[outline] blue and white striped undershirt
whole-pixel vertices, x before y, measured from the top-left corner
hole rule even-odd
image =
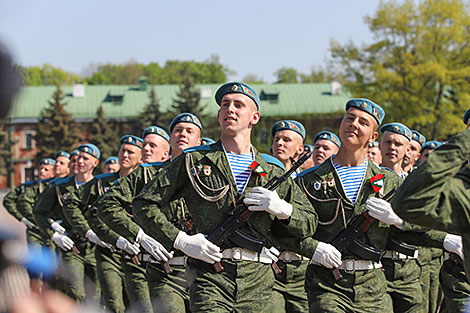
[[[339,177],[346,195],[355,205],[366,171],[368,162],[366,157],[366,159],[361,165],[357,166],[344,166],[336,164],[332,161],[332,163]]]
[[[243,154],[238,154],[226,152],[227,157],[236,183],[239,194],[242,194],[244,190],[251,173],[250,165],[254,161],[254,157],[253,153]]]

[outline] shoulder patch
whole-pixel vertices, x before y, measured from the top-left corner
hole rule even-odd
[[[201,146],[196,146],[188,148],[184,150],[183,149],[183,153],[185,153],[197,151],[210,151],[211,149],[212,148],[208,145],[199,145]]]
[[[298,177],[302,177],[311,172],[315,171],[321,164],[317,164],[316,166],[309,168],[301,172],[296,176]]]
[[[95,179],[101,179],[111,176],[112,176],[116,173],[103,173],[105,174],[100,174],[96,176],[95,175]]]
[[[266,162],[269,164],[274,165],[282,169],[283,170],[285,170],[285,166],[284,165],[281,161],[274,157],[268,154],[262,153],[261,155],[265,162]]]
[[[58,180],[58,181],[55,182],[56,185],[60,185],[68,182],[73,178],[70,176],[63,178]]]
[[[163,162],[152,162],[148,163],[144,163],[139,166],[141,167],[156,167],[161,166],[165,163]]]

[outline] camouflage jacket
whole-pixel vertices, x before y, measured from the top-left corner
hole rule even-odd
[[[26,218],[30,221],[36,224],[35,219],[33,213],[33,209],[34,205],[41,193],[42,193],[46,190],[48,185],[54,178],[50,178],[37,181],[31,181],[31,183],[22,185],[22,192],[19,196],[17,202],[17,208],[20,213]]]
[[[20,195],[22,191],[22,185],[19,185],[6,194],[3,200],[3,205],[6,210],[19,221],[23,218],[22,214],[18,211],[17,206],[17,200]]]

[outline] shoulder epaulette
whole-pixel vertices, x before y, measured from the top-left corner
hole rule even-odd
[[[208,145],[199,145],[201,146],[196,146],[188,148],[183,150],[183,153],[187,153],[197,151],[210,151],[211,149],[212,148]]]
[[[264,161],[268,163],[269,164],[277,166],[283,170],[285,170],[285,166],[284,165],[281,161],[274,157],[268,154],[262,153],[261,155]]]
[[[72,179],[72,176],[68,176],[68,177],[63,178],[55,182],[56,185],[60,185],[68,182]]]
[[[148,162],[150,163],[145,163],[139,165],[142,167],[156,167],[161,166],[165,163],[163,162]]]
[[[298,177],[302,177],[311,172],[317,169],[321,164],[318,164],[313,167],[307,169],[301,172],[296,176]]]
[[[107,177],[113,176],[116,173],[102,173],[104,174],[100,174],[96,176],[95,175],[95,179],[103,179]]]

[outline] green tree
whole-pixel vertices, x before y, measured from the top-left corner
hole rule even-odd
[[[80,140],[79,136],[77,135],[78,129],[77,125],[73,119],[71,114],[65,110],[66,103],[64,101],[65,96],[62,91],[60,84],[57,84],[57,89],[52,96],[52,100],[48,101],[49,107],[43,109],[40,116],[35,137],[36,145],[38,149],[36,156],[36,162],[47,157],[54,157],[57,151],[62,150],[69,151],[69,152],[76,148]]]
[[[25,67],[17,64],[17,67],[22,75],[23,84],[27,86],[55,85],[58,84],[65,85],[69,85],[83,81],[81,77],[75,74],[62,70],[61,68],[55,67],[46,63],[41,66],[43,67],[36,66],[30,67]]]
[[[163,114],[160,110],[160,103],[158,99],[154,88],[152,87],[149,93],[149,102],[144,109],[144,111],[139,115],[140,129],[144,129],[149,126],[154,125],[164,125],[168,123],[163,123]]]
[[[387,121],[399,121],[423,133],[430,139],[442,140],[462,129],[461,118],[470,101],[470,31],[470,11],[468,3],[460,0],[427,0],[417,3],[413,0],[381,2],[374,16],[365,19],[375,39],[373,43],[359,47],[352,42],[342,45],[333,41],[330,48],[333,60],[345,79],[346,85],[355,96],[368,97],[385,107]]]
[[[277,78],[277,83],[298,83],[298,75],[299,77],[297,70],[293,68],[283,67],[282,68],[276,71],[275,74]]]
[[[300,81],[303,83],[325,83],[330,82],[337,78],[335,74],[334,74],[330,71],[321,67],[313,67],[310,73],[308,74],[300,73]]]
[[[248,74],[243,77],[242,81],[248,84],[260,84],[264,83],[263,78],[255,74]]]
[[[2,123],[0,126],[0,175],[6,175],[12,170],[13,170],[10,165],[11,165],[11,159],[10,150],[14,143],[10,138],[8,131],[6,129],[7,125],[6,125]]]
[[[101,106],[97,109],[96,117],[90,126],[90,136],[89,141],[95,145],[100,149],[101,155],[101,159],[104,160],[111,156],[117,156],[120,147],[119,136],[117,132],[113,126],[104,116],[104,112]]]
[[[173,104],[172,107],[176,114],[187,112],[192,113],[202,119],[203,114],[203,109],[200,105],[200,92],[194,88],[193,78],[187,73],[180,85],[180,88],[177,94],[177,98],[173,100]]]

